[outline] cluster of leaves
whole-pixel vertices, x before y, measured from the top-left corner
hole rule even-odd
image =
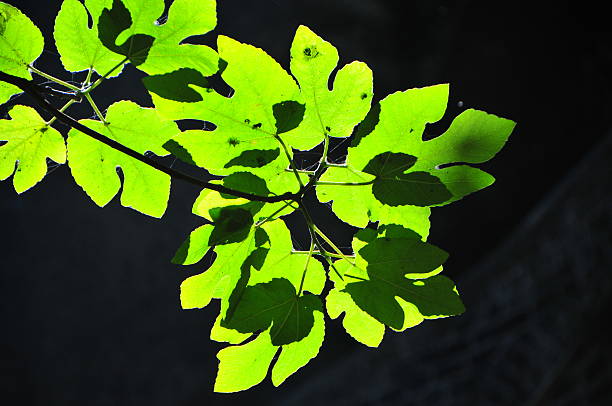
[[[504,145],[515,123],[477,110],[468,109],[456,117],[444,135],[424,141],[424,127],[443,118],[448,100],[447,84],[397,92],[374,104],[372,73],[366,64],[355,61],[335,71],[340,60],[336,48],[306,27],[298,27],[290,52],[290,74],[261,49],[219,35],[216,48],[184,43],[185,38],[210,32],[216,24],[215,0],[174,0],[163,20],[164,0],[65,0],[56,18],[54,37],[65,70],[87,75],[80,87],[52,77],[32,66],[45,46],[40,30],[16,8],[0,1],[0,72],[30,80],[32,72],[54,82],[72,97],[59,111],[64,112],[75,103],[86,99],[98,118],[79,121],[82,125],[144,156],[148,151],[158,156],[171,155],[223,177],[217,182],[231,193],[205,188],[195,201],[192,212],[202,217],[203,225],[192,232],[176,253],[173,262],[186,265],[199,263],[208,253],[215,252],[211,266],[181,284],[181,302],[184,309],[204,308],[214,299],[220,300],[220,313],[212,329],[211,339],[231,344],[220,351],[215,391],[230,392],[246,389],[262,381],[271,369],[272,382],[277,386],[316,356],[324,340],[325,312],[332,320],[341,317],[343,326],[352,337],[367,346],[378,347],[387,328],[399,332],[429,319],[458,315],[465,310],[453,282],[440,273],[448,254],[427,242],[431,207],[445,205],[492,184],[494,177],[473,166],[491,159]],[[19,194],[39,183],[47,172],[47,157],[61,164],[67,161],[74,179],[98,206],[105,206],[121,189],[121,204],[151,216],[162,217],[169,198],[171,176],[72,127],[65,138],[52,126],[57,116],[46,122],[32,107],[16,105],[10,111],[10,118],[0,122],[0,180],[13,175],[14,188]],[[144,108],[130,101],[119,101],[102,113],[93,100],[93,91],[106,80],[120,74],[128,62],[148,75],[143,80],[156,108]],[[331,202],[332,211],[344,222],[362,229],[354,236],[351,253],[342,252],[315,224],[302,200],[312,190],[321,202]],[[312,242],[308,251],[296,251],[283,217],[297,210],[305,217]],[[312,149],[322,144],[324,149],[317,168],[310,171],[296,166],[293,153]],[[331,138],[352,138],[344,164],[327,162]],[[215,124],[213,130],[178,130],[177,121],[189,119]],[[208,83],[215,74],[234,90],[231,98],[219,93]],[[0,104],[22,91],[11,83],[0,82]],[[123,188],[116,169],[123,173]],[[46,90],[57,96],[57,88]]]

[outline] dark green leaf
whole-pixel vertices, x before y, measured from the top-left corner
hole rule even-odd
[[[265,330],[272,324],[270,332],[273,345],[284,345],[299,341],[308,335],[314,323],[313,311],[321,311],[322,306],[319,299],[313,295],[297,296],[294,286],[287,279],[274,279],[269,282],[246,287],[232,317],[223,321],[221,325],[245,333]]]

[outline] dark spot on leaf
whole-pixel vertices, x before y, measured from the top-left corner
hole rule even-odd
[[[256,124],[255,124],[251,127],[254,129],[260,129],[262,127],[262,123],[258,123]]]
[[[314,58],[318,56],[319,54],[315,46],[311,46],[304,49],[303,54],[308,58]]]
[[[367,98],[368,98],[368,94],[366,93],[362,93],[361,95],[361,99],[364,100]]]
[[[409,132],[410,133],[411,133],[415,130],[411,128]]]
[[[327,132],[331,132],[331,128],[328,126],[325,127],[325,128]]]
[[[248,118],[244,120],[245,125],[246,124],[250,124],[250,118],[249,120]]]
[[[234,146],[236,146],[240,144],[240,142],[237,138],[231,137],[228,141],[229,145]]]

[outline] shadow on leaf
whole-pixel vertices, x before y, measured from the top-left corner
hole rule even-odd
[[[235,309],[231,318],[226,318],[221,322],[222,326],[236,330],[242,333],[252,333],[265,330],[272,324],[270,332],[273,345],[278,346],[299,341],[308,335],[314,324],[313,311],[322,311],[322,305],[320,299],[314,295],[308,294],[298,297],[294,286],[287,279],[277,278],[269,282],[245,287],[239,302],[235,305]]]
[[[129,11],[120,0],[113,0],[113,4],[111,9],[105,8],[100,15],[98,22],[98,37],[103,45],[112,51],[127,57],[134,66],[139,66],[145,62],[155,39],[154,37],[143,34],[136,34],[131,36],[121,45],[116,45],[116,40],[120,33],[129,28],[132,24],[132,19]]]

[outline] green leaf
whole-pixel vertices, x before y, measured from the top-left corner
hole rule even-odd
[[[120,64],[124,57],[106,48],[98,38],[98,21],[103,9],[109,2],[108,0],[86,0],[87,10],[80,0],[64,0],[55,21],[54,32],[55,43],[61,58],[62,63],[65,69],[72,72],[94,69],[99,74],[113,76],[122,72],[119,68],[113,73],[109,73]],[[88,25],[88,10],[93,23],[90,29]]]
[[[246,287],[241,296],[231,317],[226,318],[222,323],[225,327],[231,328],[243,333],[265,330],[272,324],[270,331],[272,344],[278,346],[299,341],[308,335],[314,323],[313,312],[321,309],[321,304],[318,298],[313,295],[298,296],[294,286],[286,279],[274,279],[269,282]]]
[[[333,201],[332,208],[335,214],[342,220],[356,227],[366,227],[370,221],[374,222],[379,221],[383,224],[399,224],[411,229],[418,233],[424,238],[428,236],[430,223],[429,221],[430,209],[426,207],[420,207],[408,205],[398,206],[389,206],[374,197],[372,184],[377,180],[374,175],[347,167],[329,167],[322,177],[320,181],[342,183],[370,183],[362,186],[319,185],[316,189],[318,199],[322,202]]]
[[[122,0],[114,0],[111,8],[105,8],[102,12],[98,20],[99,29],[98,32],[98,38],[103,45],[110,50],[126,57],[135,66],[142,65],[147,59],[155,38],[149,35],[135,33],[128,38],[120,42],[121,46],[116,44],[117,38],[120,34],[132,25],[132,19],[129,11],[122,2]]]
[[[124,179],[123,189],[121,193],[121,204],[154,217],[161,217],[166,210],[170,188],[170,177],[163,173],[149,166],[107,146],[74,129],[69,132],[68,145],[68,158],[73,177],[95,203],[103,208],[119,191],[121,184],[116,168],[120,166]],[[107,124],[92,120],[81,120],[82,124],[142,154],[149,151],[159,156],[168,155],[162,146],[168,139],[178,133],[178,128],[174,122],[160,118],[155,110],[141,107],[129,101],[121,101],[110,106],[106,116]]]
[[[344,278],[359,281],[347,283],[343,290],[351,295],[352,299],[361,309],[380,322],[398,330],[404,329],[406,322],[406,305],[397,301],[397,296],[412,306],[425,318],[437,318],[461,314],[465,310],[454,285],[449,279],[438,274],[448,255],[440,249],[422,241],[417,234],[397,226],[384,229],[386,234],[370,241],[358,251],[360,256],[367,265],[366,270],[367,276],[363,274],[363,270],[358,264],[351,270],[344,273]]]
[[[333,137],[349,137],[356,125],[364,119],[370,108],[373,92],[373,84],[372,71],[363,62],[353,62],[340,69],[335,76],[332,91],[328,86],[329,80],[340,59],[335,47],[318,36],[307,27],[301,25],[297,31],[291,49],[291,72],[299,82],[301,94],[306,106],[306,111],[302,123],[294,130],[287,133],[285,137],[294,148],[305,150],[311,149],[324,140],[325,135]]]
[[[203,190],[195,201],[193,208],[193,213],[202,217],[212,222],[215,221],[213,217],[221,208],[232,207],[241,208],[251,213],[255,221],[260,221],[266,220],[271,216],[278,217],[287,215],[294,211],[294,208],[285,202],[267,203],[252,201],[242,198],[238,198],[211,190]],[[271,196],[272,194],[268,189],[264,181],[251,173],[245,172],[236,172],[224,178],[222,182],[225,186],[240,191],[255,194],[261,196]],[[292,186],[287,186],[286,190],[290,190]]]
[[[114,0],[113,7],[117,12],[108,14],[111,18],[105,19],[103,27],[100,21],[100,32],[112,48],[118,44],[131,44],[129,51],[132,55],[142,55],[142,60],[137,64],[139,69],[151,75],[168,73],[183,68],[189,68],[200,72],[205,76],[209,76],[217,72],[219,59],[217,53],[208,46],[183,43],[189,37],[206,34],[216,27],[216,0],[174,0],[169,9],[167,19],[163,24],[159,22],[164,10],[164,0],[139,1],[129,0]],[[121,32],[113,28],[118,16],[122,17]]]
[[[11,120],[0,120],[0,141],[8,142],[0,147],[0,180],[6,179],[14,173],[13,184],[17,193],[21,193],[31,188],[44,178],[47,172],[47,166],[46,159],[49,158],[58,163],[63,164],[66,159],[66,147],[62,135],[46,123],[32,107],[17,105],[12,108],[9,113]]]
[[[332,319],[336,319],[343,313],[345,313],[342,323],[348,334],[361,343],[370,347],[378,347],[383,338],[385,329],[384,325],[362,310],[356,305],[349,294],[338,289],[333,289],[328,295],[326,299],[326,307],[328,314]]]
[[[264,224],[262,228],[266,233],[270,241],[270,246],[273,247],[267,255],[265,263],[259,272],[252,274],[249,283],[251,285],[269,282],[278,278],[283,278],[289,280],[296,290],[298,291],[303,277],[303,290],[317,295],[321,293],[324,287],[326,279],[325,271],[321,263],[308,255],[293,252],[292,242],[290,233],[285,223],[281,219]]]
[[[325,328],[323,313],[320,311],[313,312],[314,322],[309,334],[301,340],[283,346],[279,357],[272,370],[271,378],[274,385],[278,386],[299,369],[305,365],[318,354],[319,350],[323,343]]]
[[[206,225],[196,230],[196,237],[192,234],[191,238],[197,239],[199,245],[187,256],[186,265],[197,262],[204,256],[209,249],[214,248],[216,257],[209,269],[202,273],[186,279],[181,285],[181,304],[184,309],[202,308],[208,305],[213,298],[223,299],[222,304],[222,314],[227,308],[227,303],[238,282],[242,278],[244,273],[247,280],[253,263],[246,261],[251,254],[266,243],[267,237],[261,230],[251,228],[248,236],[243,240],[239,242],[213,247],[209,243],[208,238],[214,226]]]
[[[481,111],[470,109],[463,112],[454,120],[448,130],[440,136],[424,142],[422,137],[426,124],[438,121],[444,113],[448,98],[448,85],[439,85],[426,88],[410,90],[393,94],[381,101],[378,121],[369,134],[359,134],[349,151],[347,159],[348,165],[356,169],[364,168],[370,160],[382,153],[399,153],[408,154],[416,158],[412,172],[426,172],[444,185],[451,196],[445,201],[436,204],[446,204],[461,198],[491,184],[494,178],[484,172],[464,165],[447,167],[451,164],[457,165],[464,163],[478,164],[491,159],[504,145],[515,125],[512,121],[494,116]]]
[[[440,120],[444,113],[448,97],[448,85],[439,85],[395,93],[384,99],[362,123],[348,152],[346,167],[330,167],[321,178],[321,182],[364,184],[359,186],[349,186],[321,185],[317,187],[317,196],[321,202],[333,201],[332,208],[339,218],[357,227],[365,227],[369,221],[379,221],[384,224],[400,224],[427,236],[429,211],[411,206],[436,206],[450,203],[493,183],[494,178],[482,170],[459,163],[481,163],[493,157],[505,143],[514,126],[514,122],[475,110],[467,110],[457,117],[444,134],[429,141],[423,141],[422,136],[426,125]],[[398,171],[404,167],[411,172]]]
[[[28,69],[28,65],[33,63],[42,53],[44,45],[44,39],[39,29],[33,24],[31,20],[18,9],[4,2],[0,2],[0,71],[16,76],[31,80],[31,76]],[[12,95],[21,93],[21,90],[14,86],[0,81],[0,104],[5,103]]]
[[[269,329],[263,332],[253,340],[245,344],[237,346],[231,346],[221,350],[217,356],[220,361],[218,374],[215,383],[215,392],[236,392],[248,389],[264,380],[275,354],[280,350],[280,354],[272,369],[271,377],[274,385],[279,386],[291,375],[306,364],[317,355],[323,342],[325,326],[323,313],[319,311],[314,311],[314,322],[309,334],[300,341],[279,347],[272,344]]]
[[[271,362],[278,349],[270,343],[270,339],[269,332],[267,331],[258,336],[256,339],[246,344],[238,346],[231,346],[223,349],[216,355],[220,362],[214,388],[214,392],[228,393],[242,391],[256,385],[264,380],[266,376]]]
[[[411,205],[418,206],[428,206],[447,201],[452,196],[445,185],[437,178],[426,172],[405,172],[416,163],[416,158],[410,155],[387,152],[376,156],[367,164],[363,171],[375,176],[372,186],[372,192],[378,201],[389,206]]]
[[[231,163],[246,153],[253,151],[266,151],[279,150],[280,146],[277,140],[277,119],[274,114],[274,106],[290,101],[299,102],[299,89],[294,81],[277,62],[260,49],[238,42],[227,37],[219,36],[218,41],[219,55],[228,64],[221,76],[235,92],[232,97],[225,97],[210,89],[199,87],[194,83],[188,86],[199,94],[203,101],[192,103],[179,102],[162,98],[160,94],[152,93],[154,103],[161,113],[174,120],[189,119],[201,120],[214,123],[217,128],[212,131],[189,130],[176,137],[174,141],[188,152],[190,160],[216,174],[225,175],[247,168],[246,162],[237,165]],[[283,157],[282,170],[288,167],[288,161]]]
[[[196,229],[190,233],[190,235],[181,245],[174,256],[171,262],[175,264],[188,265],[192,265],[200,261],[208,251],[211,246],[209,240],[214,226],[207,224]]]

